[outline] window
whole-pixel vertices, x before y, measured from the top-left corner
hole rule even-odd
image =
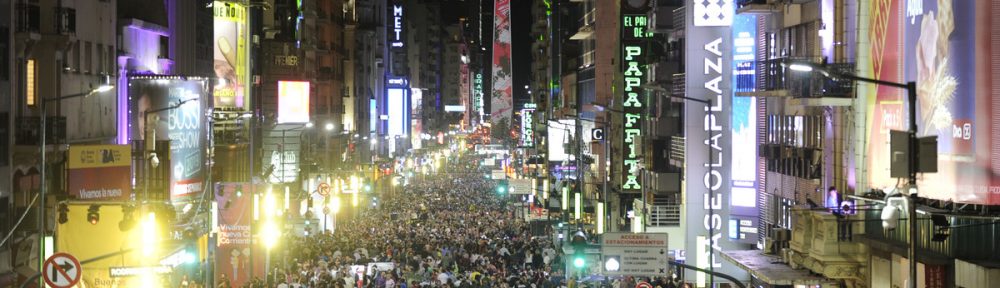
[[[35,69],[35,59],[28,59],[26,65],[25,71],[26,95],[26,105],[32,106],[36,104],[35,77],[36,76]]]
[[[81,58],[81,53],[80,49],[81,43],[79,40],[76,43],[73,48],[73,53],[74,53],[73,57],[74,63],[73,67],[76,72],[80,72],[82,67]]]
[[[106,62],[104,61],[105,55],[104,45],[100,43],[98,43],[96,47],[97,62],[97,66],[94,71],[95,71],[95,74],[102,74],[106,73],[106,65],[105,67]]]
[[[84,48],[84,60],[85,60],[83,68],[81,72],[84,73],[91,73],[93,70],[93,57],[92,42],[86,40]]]

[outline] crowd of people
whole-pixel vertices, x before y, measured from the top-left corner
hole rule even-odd
[[[638,279],[628,278],[579,283],[575,277],[565,277],[563,258],[557,244],[544,235],[552,235],[551,230],[532,235],[528,225],[514,209],[520,209],[496,192],[494,181],[482,177],[490,171],[480,168],[475,159],[464,158],[451,160],[445,171],[424,177],[418,177],[402,188],[390,193],[380,193],[378,204],[367,208],[349,220],[338,222],[335,232],[290,236],[277,268],[272,269],[265,280],[253,279],[247,287],[388,288],[550,288],[602,287],[617,288],[633,288]],[[673,288],[676,283],[663,278],[648,279],[656,288]]]
[[[308,236],[290,236],[282,267],[273,270],[266,286],[261,280],[253,281],[250,286],[285,287],[371,287],[375,288],[418,287],[559,287],[563,273],[558,269],[561,255],[547,237],[532,237],[524,220],[519,219],[504,199],[493,193],[495,182],[483,177],[488,171],[482,170],[469,159],[458,159],[449,166],[450,170],[417,179],[392,195],[383,194],[376,206],[364,210],[358,217],[338,223],[335,233],[321,233]]]

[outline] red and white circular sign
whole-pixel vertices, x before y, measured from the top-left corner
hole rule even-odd
[[[637,283],[636,288],[653,288],[651,284],[647,282],[644,281],[642,282]]]
[[[67,288],[76,285],[80,280],[82,276],[82,267],[79,261],[71,255],[66,253],[57,253],[47,258],[43,265],[44,271],[42,276],[45,282],[50,286],[58,288]]]

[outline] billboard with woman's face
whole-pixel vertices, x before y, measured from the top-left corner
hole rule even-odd
[[[205,149],[208,141],[208,134],[204,122],[207,105],[204,100],[209,93],[207,80],[189,80],[176,78],[134,77],[129,79],[129,88],[130,98],[129,105],[132,140],[145,140],[147,126],[155,131],[155,140],[170,140],[170,194],[172,200],[177,201],[203,190]]]

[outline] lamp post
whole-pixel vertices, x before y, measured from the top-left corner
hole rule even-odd
[[[908,182],[910,192],[907,198],[909,205],[908,217],[909,227],[908,259],[909,269],[909,287],[917,287],[916,237],[918,237],[916,221],[916,206],[918,198],[916,178],[917,168],[917,140],[916,135],[917,131],[916,116],[917,95],[916,82],[912,81],[905,83],[900,83],[862,77],[847,73],[831,71],[824,66],[809,62],[786,61],[780,64],[792,70],[802,72],[817,72],[830,79],[844,79],[857,82],[864,82],[907,90],[907,97],[909,114],[908,149]]]
[[[39,113],[40,117],[40,152],[41,156],[40,173],[40,198],[38,215],[39,235],[39,271],[43,271],[42,263],[45,259],[45,242],[44,237],[46,227],[45,222],[45,203],[47,191],[47,162],[46,155],[47,127],[46,123],[47,115],[47,103],[60,101],[73,98],[85,97],[95,93],[100,93],[108,91],[114,88],[114,86],[105,84],[98,87],[87,92],[68,95],[52,98],[44,98],[40,99],[41,108]]]
[[[713,224],[708,226],[709,255],[709,287],[714,287],[714,269],[715,241],[713,236],[714,232]],[[712,100],[710,99],[702,99],[689,97],[685,96],[673,95],[669,93],[662,93],[665,97],[685,100],[703,104],[706,106],[705,113],[707,119],[711,114]],[[668,92],[666,89],[658,85],[643,85],[639,88],[654,91],[654,93],[663,92]],[[706,165],[710,173],[713,161],[712,150],[710,147],[706,149],[708,156],[708,165]],[[708,206],[709,216],[708,214],[709,219],[713,218],[715,212],[713,205],[705,205]],[[709,199],[715,198],[710,196],[712,192],[710,187],[706,187],[706,195],[709,195]]]

